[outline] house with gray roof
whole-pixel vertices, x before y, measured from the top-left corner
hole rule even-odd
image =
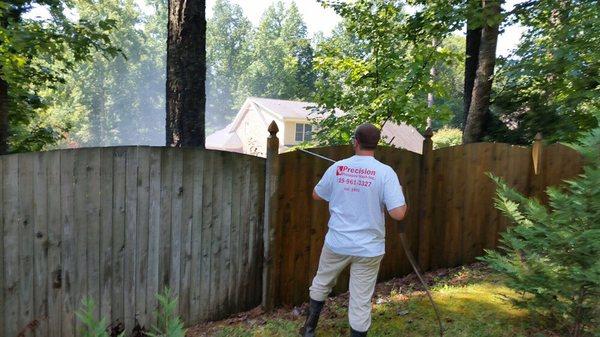
[[[271,121],[275,121],[280,130],[278,134],[280,141],[280,152],[284,152],[295,145],[312,139],[312,133],[315,127],[312,122],[320,117],[313,108],[316,104],[309,102],[252,97],[248,97],[244,103],[235,118],[227,127],[212,134],[206,138],[206,148],[211,149],[249,154],[264,157],[266,153],[266,139],[268,135],[267,129]],[[387,122],[382,131],[382,135],[392,146],[418,153],[422,152],[423,137],[414,127],[404,124],[398,124]],[[338,112],[340,114],[344,114],[343,110]]]

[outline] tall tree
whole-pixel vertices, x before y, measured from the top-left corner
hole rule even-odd
[[[518,21],[526,30],[515,52],[515,56],[500,62],[495,88],[495,93],[492,106],[491,127],[488,131],[491,140],[522,144],[529,144],[537,132],[541,132],[546,140],[554,142],[574,142],[585,132],[595,127],[597,122],[594,116],[600,116],[600,24],[600,1],[582,1],[547,0],[543,1],[530,1],[517,5],[509,19]]]
[[[404,122],[419,127],[425,127],[428,116],[440,121],[449,121],[450,111],[445,103],[428,105],[427,96],[431,93],[441,102],[448,97],[448,92],[436,81],[432,80],[430,70],[432,66],[438,67],[444,63],[450,63],[458,56],[441,44],[455,27],[455,20],[448,17],[435,22],[428,19],[437,13],[449,13],[448,8],[436,7],[412,16],[405,11],[401,2],[392,0],[359,0],[352,2],[324,2],[336,10],[343,18],[342,25],[336,29],[332,38],[319,45],[315,63],[318,75],[316,100],[319,110],[327,116],[320,123],[317,137],[320,143],[345,143],[357,125],[365,121],[381,125],[387,121]],[[342,116],[331,113],[335,108],[348,112]]]
[[[313,49],[307,36],[307,28],[295,3],[286,8],[283,2],[279,1],[269,7],[263,15],[252,41],[252,62],[239,80],[240,84],[236,97],[237,104],[241,104],[248,96],[261,96],[284,99],[298,99],[303,100],[310,99],[314,91]]]
[[[205,135],[205,107],[206,99],[205,90],[206,68],[206,37],[205,0],[170,0],[168,10],[167,66],[166,115],[166,146],[191,147],[204,147]]]
[[[478,64],[481,41],[482,28],[480,20],[477,20],[473,8],[478,9],[482,6],[479,0],[474,1],[470,1],[469,5],[471,15],[467,15],[467,27],[465,49],[464,83],[463,115],[462,128],[466,125],[467,118],[471,103],[473,87],[474,87]]]
[[[67,9],[73,9],[73,2],[58,0],[12,0],[0,2],[0,154],[10,151],[38,150],[46,144],[56,141],[59,136],[54,128],[40,127],[40,121],[37,117],[37,111],[46,104],[39,98],[39,91],[46,86],[51,86],[64,81],[63,77],[78,63],[88,58],[93,51],[98,50],[107,55],[115,55],[118,51],[112,45],[107,33],[114,27],[111,19],[103,19],[96,21],[72,20],[64,14]],[[25,15],[37,6],[49,8],[47,18],[29,18]]]
[[[463,135],[463,143],[469,143],[481,141],[484,135],[484,124],[489,111],[496,57],[496,49],[500,22],[502,21],[501,6],[501,0],[483,0],[483,4],[482,9],[485,20],[485,24],[482,28],[481,41],[478,59],[478,66],[466,123]]]
[[[240,83],[240,79],[251,62],[250,45],[250,36],[252,32],[252,23],[244,16],[243,9],[238,5],[231,4],[228,0],[217,0],[213,8],[213,15],[207,24],[207,83],[206,87],[207,95],[207,112],[206,119],[207,129],[214,129],[223,128],[235,115],[239,107],[235,101],[235,93]]]
[[[85,1],[76,2],[75,8],[82,19],[93,20],[104,16],[115,21],[115,28],[110,34],[110,38],[122,51],[124,55],[113,59],[105,58],[99,53],[94,53],[91,60],[83,61],[70,73],[65,77],[65,83],[58,85],[56,89],[43,91],[41,96],[50,106],[43,112],[46,123],[50,125],[61,125],[61,129],[68,129],[65,139],[56,145],[61,146],[99,146],[137,144],[164,145],[164,122],[165,104],[164,104],[166,33],[166,1],[159,0],[147,3],[131,0],[118,1],[105,0],[92,3]],[[151,7],[153,11],[139,9],[138,4]]]

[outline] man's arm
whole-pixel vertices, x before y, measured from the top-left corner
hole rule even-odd
[[[319,196],[313,188],[312,197],[313,199],[317,201],[324,201],[324,199]]]
[[[404,206],[397,207],[388,211],[391,217],[396,220],[399,221],[403,220],[406,214],[407,210],[407,205],[402,205]]]

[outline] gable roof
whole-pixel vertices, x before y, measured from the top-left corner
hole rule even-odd
[[[279,116],[283,119],[307,119],[312,112],[316,111],[310,108],[316,107],[316,103],[309,102],[275,99],[267,98],[249,97],[248,99],[260,106]]]
[[[413,127],[404,123],[398,124],[391,122],[387,122],[381,132],[382,137],[386,143],[389,143],[395,147],[404,149],[421,154],[422,152],[424,137]]]
[[[243,152],[243,145],[240,139],[237,134],[231,131],[231,123],[223,129],[217,131],[210,135],[206,137],[205,144],[206,148],[210,149],[223,150],[235,152]]]
[[[223,130],[219,131],[214,140],[218,140],[218,143],[229,143],[230,147],[235,147],[242,142],[237,139],[227,138],[227,134],[235,134],[235,131],[253,104],[262,111],[270,115],[274,118],[282,122],[286,120],[307,120],[310,118],[318,118],[322,116],[315,111],[316,103],[300,101],[267,98],[255,97],[248,97],[245,101],[232,123]],[[382,131],[382,137],[392,146],[405,149],[417,153],[422,153],[422,146],[424,137],[413,127],[404,123],[396,124],[392,122],[387,122]],[[343,110],[336,109],[335,113],[340,115],[344,114]]]

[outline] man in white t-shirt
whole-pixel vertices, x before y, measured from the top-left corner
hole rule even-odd
[[[357,128],[352,139],[355,155],[332,165],[325,173],[313,191],[313,199],[329,202],[330,219],[324,245],[321,254],[317,273],[310,288],[310,305],[307,319],[300,333],[304,337],[314,337],[316,328],[321,310],[341,271],[350,264],[349,301],[349,320],[352,337],[366,336],[371,323],[371,302],[381,261],[385,252],[385,209],[395,220],[403,220],[407,208],[398,177],[392,168],[374,159],[374,151],[380,139],[380,131],[373,124],[363,124]]]

